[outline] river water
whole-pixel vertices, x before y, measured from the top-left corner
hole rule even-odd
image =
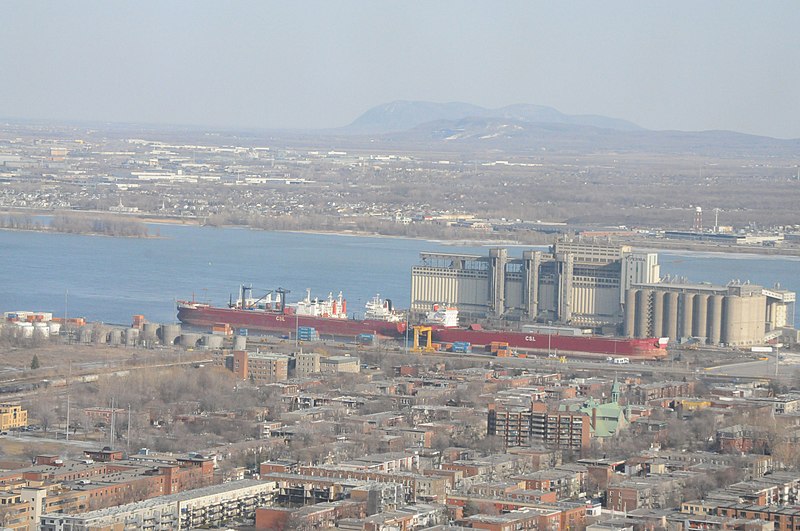
[[[193,298],[224,305],[242,282],[253,286],[256,293],[282,287],[291,290],[288,301],[300,300],[308,287],[316,297],[343,291],[351,314],[362,311],[365,303],[376,294],[393,299],[396,307],[408,308],[410,296],[410,267],[418,262],[420,251],[456,252],[488,254],[487,246],[455,246],[413,239],[259,231],[239,228],[219,228],[173,225],[150,225],[150,233],[160,232],[161,238],[131,239],[33,232],[0,231],[0,311],[27,310],[50,311],[59,316],[83,316],[90,320],[119,324],[130,323],[133,314],[143,314],[152,322],[175,322],[175,300]],[[777,282],[788,289],[800,290],[800,258],[713,253],[659,252],[662,275],[684,276],[695,282],[705,281],[724,284],[735,278],[770,287]],[[523,248],[511,247],[508,254],[520,256]]]

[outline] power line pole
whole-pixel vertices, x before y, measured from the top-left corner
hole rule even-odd
[[[110,417],[111,421],[110,429],[110,433],[109,448],[113,450],[113,440],[114,428],[115,416],[114,403],[114,399],[112,396],[111,403],[111,413]]]

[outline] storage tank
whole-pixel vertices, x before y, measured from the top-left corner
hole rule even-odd
[[[243,335],[235,335],[233,341],[233,350],[246,350],[247,337]]]
[[[721,342],[722,329],[722,317],[724,296],[720,295],[714,295],[710,297],[709,304],[708,337],[708,342],[711,344],[716,345]]]
[[[122,329],[112,329],[108,335],[108,341],[109,345],[118,345],[122,344]]]
[[[624,318],[624,326],[623,335],[626,337],[634,337],[635,328],[636,294],[637,290],[630,289],[626,291],[625,297]]]
[[[140,338],[145,341],[155,342],[158,338],[158,330],[161,325],[158,323],[144,323],[141,331]]]
[[[694,300],[695,303],[694,308],[692,335],[695,337],[708,338],[707,327],[707,322],[709,310],[709,295],[705,294],[696,294]]]
[[[27,322],[16,323],[22,338],[32,338],[33,336],[34,328],[32,324]]]
[[[109,328],[105,326],[99,325],[95,325],[92,330],[92,340],[98,343],[106,344],[108,341]]]
[[[679,294],[676,292],[668,292],[665,297],[665,319],[664,334],[673,341],[677,340],[678,328],[678,310]]]
[[[159,329],[159,339],[163,345],[175,345],[177,340],[181,337],[181,325],[177,324],[163,324]]]
[[[202,340],[204,346],[209,349],[218,349],[222,348],[223,344],[223,336],[211,334],[207,334],[203,336]]]
[[[38,338],[45,339],[49,339],[50,333],[49,327],[46,323],[40,322],[33,322],[33,335]]]
[[[639,290],[637,294],[636,301],[635,333],[636,337],[643,338],[648,336],[651,324],[650,319],[650,302],[652,291],[650,290]]]
[[[93,336],[93,331],[91,326],[84,326],[79,329],[78,337],[80,343],[91,343]]]
[[[126,346],[135,346],[138,342],[140,331],[138,328],[128,328],[125,332],[125,342]]]
[[[683,338],[688,338],[692,337],[693,316],[694,304],[694,294],[688,293],[680,293],[680,301],[681,315],[680,324],[678,332],[678,339]]]
[[[180,343],[183,347],[188,348],[194,348],[198,346],[202,339],[204,335],[197,333],[185,333],[180,336]]]
[[[653,314],[652,323],[653,335],[656,337],[663,337],[664,311],[665,292],[661,291],[655,291],[653,294]]]
[[[49,324],[50,334],[53,335],[59,335],[61,330],[61,323],[57,322],[52,322],[52,320]]]
[[[742,325],[743,321],[743,298],[729,295],[724,297],[724,321],[722,325],[722,342],[729,346],[733,346],[737,345],[743,341]]]

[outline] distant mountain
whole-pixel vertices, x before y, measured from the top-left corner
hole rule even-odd
[[[800,139],[786,140],[727,131],[706,131],[692,132],[680,131],[622,130],[596,126],[565,123],[524,121],[505,118],[466,118],[459,120],[441,120],[422,124],[412,129],[402,132],[384,134],[374,138],[372,145],[415,145],[439,150],[472,151],[491,150],[497,152],[526,153],[546,151],[559,153],[628,152],[675,154],[689,154],[707,156],[792,156],[800,150]]]
[[[728,131],[658,131],[645,129],[629,121],[596,115],[567,115],[551,107],[526,104],[509,105],[495,110],[460,102],[444,103],[397,101],[371,108],[349,125],[326,133],[339,138],[343,144],[363,143],[375,148],[380,146],[394,148],[401,146],[411,149],[468,152],[484,151],[515,153],[549,152],[577,154],[599,152],[631,152],[745,157],[750,156],[792,156],[800,150],[800,139],[785,140]]]
[[[373,134],[394,133],[407,131],[428,123],[447,121],[457,121],[470,119],[501,120],[537,124],[558,124],[595,127],[620,131],[641,131],[641,127],[628,121],[596,115],[567,115],[551,107],[526,104],[517,104],[495,109],[490,109],[462,102],[440,103],[413,101],[396,101],[369,109],[352,123],[340,130],[349,134]]]

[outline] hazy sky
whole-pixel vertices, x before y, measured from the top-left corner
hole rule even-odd
[[[462,101],[490,107],[519,103],[550,105],[568,114],[593,113],[628,119],[650,129],[727,129],[780,137],[800,137],[800,3],[796,1],[676,0],[657,2],[630,0],[484,2],[406,1],[160,1],[104,2],[1,2],[0,7],[0,116],[45,119],[68,119],[261,127],[321,128],[345,125],[371,106],[396,100]]]

